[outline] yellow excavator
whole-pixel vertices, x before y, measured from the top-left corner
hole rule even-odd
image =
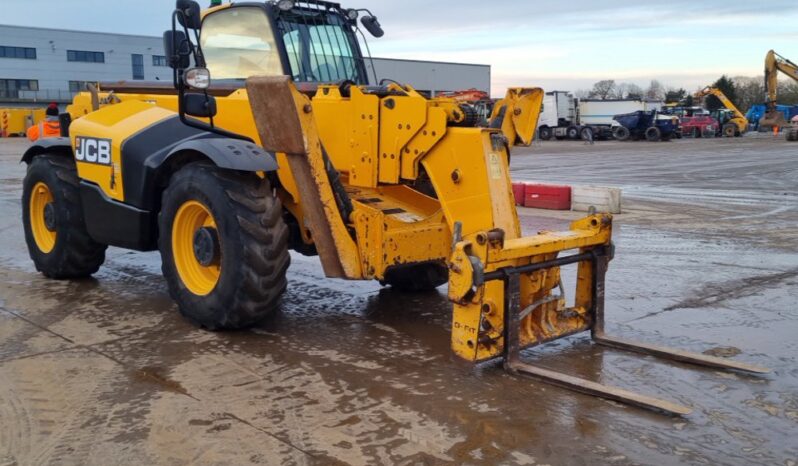
[[[770,49],[766,56],[765,66],[766,112],[759,122],[760,128],[771,128],[773,127],[786,128],[786,139],[792,141],[798,140],[798,129],[791,125],[784,117],[783,113],[777,110],[778,80],[778,74],[780,72],[798,82],[798,65]]]
[[[375,37],[384,35],[377,18],[367,10],[344,9],[338,4],[319,0],[229,3],[201,11],[196,1],[178,0],[170,30],[164,34],[165,53],[173,70],[173,83],[104,84],[74,98],[64,136],[38,141],[21,157],[28,166],[22,197],[25,238],[35,267],[47,277],[62,279],[91,276],[102,265],[108,244],[135,250],[160,250],[168,290],[185,317],[208,330],[250,327],[275,312],[288,283],[289,249],[318,257],[326,277],[354,280],[374,280],[402,290],[430,290],[448,282],[448,297],[452,304],[451,348],[458,357],[475,363],[500,359],[507,370],[583,392],[673,414],[688,414],[689,408],[521,362],[521,350],[588,330],[599,344],[710,367],[760,373],[767,369],[740,362],[629,341],[604,333],[605,274],[613,255],[612,216],[596,212],[573,222],[568,230],[523,236],[513,197],[509,168],[511,149],[531,143],[544,93],[538,88],[513,88],[494,108],[487,128],[465,124],[456,100],[428,98],[407,85],[389,81],[370,83],[357,35],[359,23]],[[561,267],[576,266],[573,294],[567,297]]]
[[[742,136],[748,130],[749,122],[745,116],[721,90],[714,87],[708,86],[695,94],[694,97],[698,101],[710,95],[715,96],[730,113],[730,116],[722,121],[722,118],[717,118],[721,127],[721,132],[723,136],[728,137]]]

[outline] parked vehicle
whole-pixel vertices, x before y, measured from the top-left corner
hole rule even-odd
[[[689,106],[691,107],[684,106],[672,105],[672,106],[664,106],[660,113],[664,115],[674,115],[680,117],[680,118],[707,115],[711,113],[704,108],[699,106]]]
[[[720,127],[719,122],[714,118],[709,115],[697,115],[693,116],[687,116],[680,118],[681,130],[682,134],[686,136],[690,136],[694,138],[705,137],[715,137]]]
[[[581,126],[592,129],[597,136],[608,139],[612,137],[613,129],[619,124],[613,119],[615,115],[629,113],[641,110],[645,111],[658,110],[662,108],[663,103],[659,101],[646,101],[638,99],[609,99],[605,100],[593,99],[579,99],[578,104],[578,119]]]
[[[638,140],[644,138],[649,141],[667,141],[674,137],[678,138],[681,137],[681,130],[679,118],[674,116],[660,115],[658,111],[639,111],[613,116],[614,120],[618,122],[619,126],[614,129],[613,132],[615,138],[622,141],[632,139]]]
[[[613,135],[613,127],[618,124],[612,119],[615,114],[627,113],[639,110],[657,110],[662,106],[662,102],[649,102],[636,99],[611,99],[607,100],[591,99],[579,99],[564,91],[553,91],[547,93],[544,99],[544,108],[539,120],[539,135],[542,140],[557,139],[610,139]]]

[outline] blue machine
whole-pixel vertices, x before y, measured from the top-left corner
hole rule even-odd
[[[753,126],[756,131],[759,127],[759,121],[765,113],[767,107],[763,104],[756,104],[751,106],[746,115],[746,117]],[[790,121],[794,116],[798,115],[798,105],[776,105],[777,111],[784,113],[786,121]]]
[[[618,140],[635,139],[639,139],[644,138],[650,141],[668,140],[674,137],[680,137],[680,125],[678,117],[664,118],[658,118],[659,113],[656,111],[637,111],[632,113],[616,115],[612,118],[621,125],[615,128],[614,135]]]

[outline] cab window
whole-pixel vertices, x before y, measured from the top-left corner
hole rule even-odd
[[[200,42],[207,66],[213,79],[244,79],[254,75],[282,75],[283,71],[278,48],[268,19],[264,10],[258,7],[235,7],[213,13],[205,18],[202,25]]]
[[[334,82],[344,80],[350,80],[360,83],[367,83],[362,68],[362,59],[358,57],[353,45],[354,40],[348,27],[338,15],[333,15],[321,10],[305,9],[298,9],[280,14],[277,21],[285,46],[292,77],[295,81],[314,82]]]

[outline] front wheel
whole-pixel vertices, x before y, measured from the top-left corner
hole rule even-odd
[[[202,163],[194,163],[183,168],[173,175],[162,197],[162,207],[159,217],[159,247],[162,258],[162,268],[171,296],[177,303],[181,314],[198,325],[212,330],[246,328],[266,318],[278,308],[280,298],[287,288],[286,272],[290,262],[288,251],[288,229],[282,218],[282,206],[272,193],[268,181],[253,174],[227,171]]]
[[[550,127],[546,126],[541,126],[539,129],[539,136],[541,140],[545,140],[547,141],[551,139],[552,137],[552,130]]]
[[[728,124],[723,127],[723,135],[726,137],[734,137],[736,134],[737,130],[736,125],[730,124]]]
[[[655,126],[653,126],[648,128],[645,132],[645,136],[648,141],[653,142],[661,140],[662,136],[662,134],[659,128]]]
[[[59,155],[44,154],[35,157],[29,165],[23,184],[22,208],[25,237],[30,256],[37,270],[47,277],[58,279],[81,278],[94,274],[104,262],[107,246],[96,242],[90,236],[86,228],[79,190],[79,179],[74,161],[70,158]]]

